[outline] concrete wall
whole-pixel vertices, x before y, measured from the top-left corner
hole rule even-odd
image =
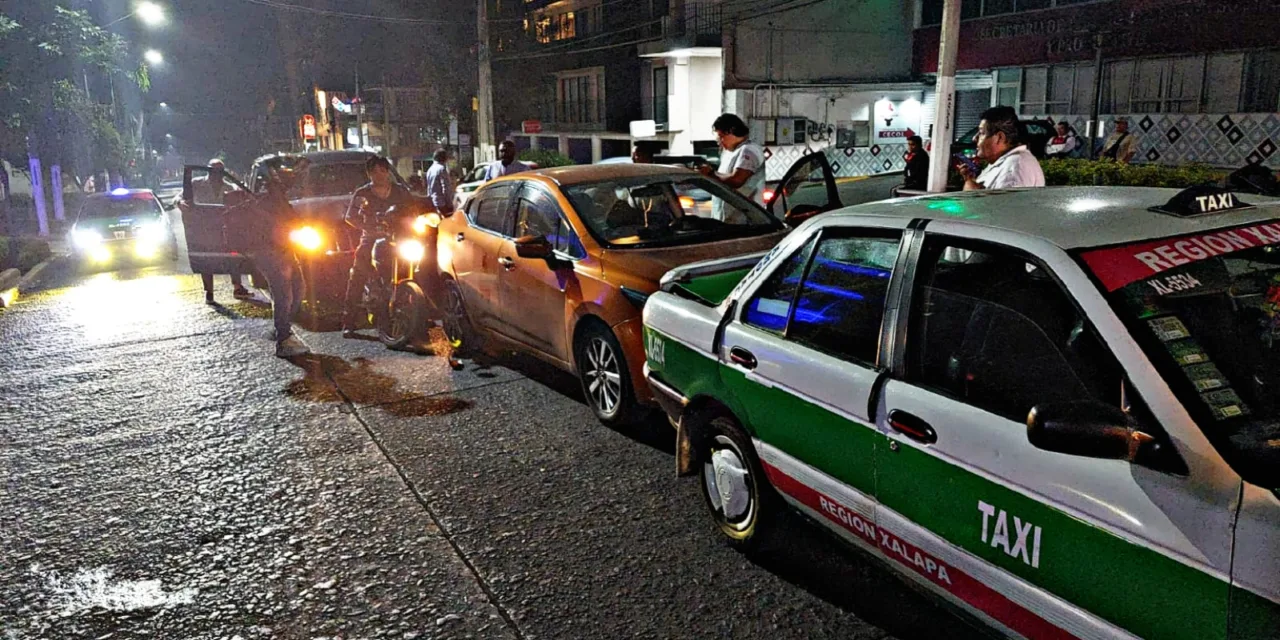
[[[803,8],[747,19],[728,27],[726,55],[726,88],[747,88],[758,83],[863,82],[908,79],[912,73],[912,37],[917,1],[826,0]]]
[[[680,55],[655,61],[655,65],[665,65],[668,69],[668,88],[654,87],[653,91],[667,91],[668,109],[669,153],[675,155],[691,155],[694,151],[693,141],[715,141],[711,125],[722,112],[722,91],[723,75],[722,58],[717,55],[700,55],[696,56]]]

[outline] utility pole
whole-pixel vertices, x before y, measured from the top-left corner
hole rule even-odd
[[[361,95],[358,66],[357,64],[355,72],[355,92],[354,109],[356,113],[359,144],[360,148],[364,149],[366,144],[363,115],[364,115],[364,103]]]
[[[949,167],[951,163],[951,143],[954,136],[955,102],[955,77],[959,38],[961,0],[944,0],[940,39],[936,89],[937,97],[932,139],[932,152],[930,160],[928,192],[945,192]]]
[[[477,148],[480,162],[488,162],[497,158],[494,146],[493,100],[491,59],[487,4],[488,0],[478,0],[478,20],[477,24],[478,44],[478,79]]]
[[[1102,93],[1103,85],[1103,49],[1104,37],[1102,33],[1097,33],[1095,37],[1095,45],[1096,53],[1095,57],[1094,100],[1091,106],[1091,113],[1085,137],[1084,143],[1088,145],[1086,152],[1087,158],[1093,160],[1097,158],[1096,139],[1100,137],[1101,129],[1100,114],[1103,97]]]

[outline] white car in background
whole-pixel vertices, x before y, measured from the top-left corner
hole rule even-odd
[[[461,210],[476,190],[486,182],[487,169],[491,163],[484,163],[475,167],[465,176],[463,181],[458,185],[455,191],[455,210]],[[521,161],[529,166],[531,170],[535,170],[539,168],[536,162]]]

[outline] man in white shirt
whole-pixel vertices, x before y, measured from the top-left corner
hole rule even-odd
[[[736,115],[725,113],[713,121],[713,129],[723,151],[718,172],[707,165],[700,166],[699,170],[703,175],[718,181],[764,207],[763,195],[765,180],[765,160],[762,147],[749,141],[749,127]],[[734,220],[725,220],[723,201],[713,197],[713,217],[724,222],[739,222]]]
[[[517,153],[515,143],[511,140],[504,140],[499,147],[499,154],[500,160],[489,164],[486,170],[485,181],[489,181],[499,177],[531,170],[528,165],[516,159]]]
[[[1078,148],[1078,139],[1071,130],[1069,125],[1065,122],[1059,122],[1055,125],[1056,135],[1047,142],[1045,150],[1045,154],[1047,158],[1068,158]]]
[[[975,176],[969,165],[961,164],[958,169],[965,179],[964,190],[999,189],[1023,187],[1045,187],[1043,172],[1036,158],[1020,140],[1021,128],[1015,111],[1009,106],[997,106],[986,110],[982,115],[976,139],[978,159],[988,161],[988,166]]]

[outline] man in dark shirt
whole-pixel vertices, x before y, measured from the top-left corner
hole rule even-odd
[[[385,212],[392,207],[407,205],[414,199],[406,188],[395,182],[390,161],[384,157],[372,155],[366,163],[366,170],[370,182],[355,191],[344,217],[346,223],[362,231],[361,239],[357,248],[346,291],[342,322],[343,336],[348,339],[356,336],[355,312],[360,307],[364,286],[374,275],[372,256],[374,243],[381,237],[376,229],[376,216]]]
[[[913,136],[907,137],[906,169],[905,167],[903,189],[911,190],[926,191],[927,187],[930,159],[928,153],[924,151],[921,136]]]
[[[288,192],[298,174],[305,173],[308,163],[307,159],[298,159],[288,167],[286,158],[273,158],[266,163],[268,168],[266,193],[258,200],[254,216],[245,222],[253,227],[253,232],[248,234],[255,243],[249,252],[255,265],[267,279],[272,298],[272,308],[277,357],[292,358],[308,354],[311,350],[292,331],[292,320],[300,311],[304,290],[303,276],[287,240],[288,233],[296,221],[297,216],[289,201]]]

